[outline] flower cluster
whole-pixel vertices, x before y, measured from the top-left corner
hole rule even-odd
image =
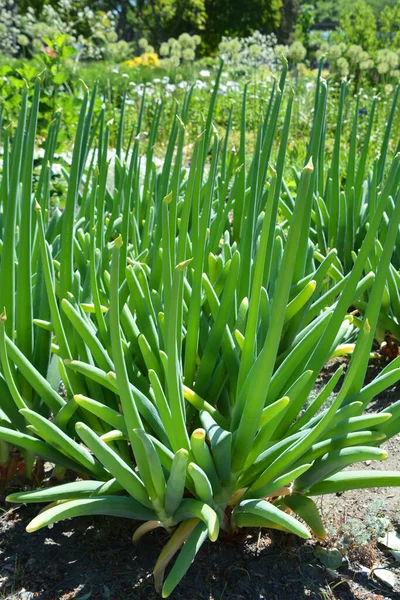
[[[367,52],[361,45],[355,44],[348,45],[344,42],[330,45],[328,42],[322,42],[317,53],[317,58],[324,57],[330,64],[332,71],[342,77],[349,75],[356,75],[358,78],[362,73],[368,75],[374,79],[379,78],[386,77],[398,78],[399,74],[399,52],[388,48],[384,48],[374,52]]]
[[[139,49],[142,54],[152,54],[155,52],[154,47],[150,45],[146,38],[142,37],[144,38],[139,39],[138,44]]]
[[[20,33],[15,15],[7,0],[0,0],[0,51],[5,54],[12,55],[16,53],[16,43],[18,44],[17,38],[19,37]]]
[[[265,35],[256,30],[251,36],[244,38],[235,38],[223,37],[219,45],[219,56],[224,59],[225,63],[231,67],[239,71],[246,71],[257,68],[261,66],[265,66],[270,70],[275,70],[277,66],[277,59],[274,50],[277,40],[275,34]]]
[[[191,35],[187,33],[183,33],[176,39],[171,37],[168,41],[161,44],[159,52],[161,57],[163,57],[163,65],[169,68],[176,68],[182,63],[189,63],[194,61],[196,57],[196,49],[202,41],[199,35]]]
[[[301,41],[297,40],[288,46],[286,45],[275,45],[275,53],[277,57],[283,56],[287,58],[290,62],[296,65],[303,61],[306,57],[307,51],[305,47]]]
[[[376,66],[378,73],[382,75],[390,74],[398,79],[399,73],[399,54],[391,49],[382,49],[377,52],[376,61]]]
[[[123,67],[134,68],[139,66],[154,67],[158,66],[160,62],[158,56],[155,52],[145,52],[140,56],[136,56],[129,60],[123,62],[122,65]]]
[[[34,55],[44,51],[48,45],[48,40],[52,41],[61,35],[65,36],[65,43],[75,48],[77,57],[88,59],[100,59],[105,57],[109,54],[116,54],[113,46],[119,42],[115,29],[115,19],[112,13],[92,9],[88,6],[80,6],[70,0],[60,0],[56,8],[49,4],[44,4],[39,19],[32,7],[28,7],[26,14],[20,14],[8,8],[7,0],[0,0],[0,51],[9,55],[15,55],[22,51],[26,54]]]
[[[352,44],[348,47],[346,51],[346,55],[349,61],[352,66],[357,67],[362,70],[368,70],[374,68],[374,62],[368,52],[364,51],[361,46]]]

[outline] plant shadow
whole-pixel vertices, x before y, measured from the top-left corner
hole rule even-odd
[[[38,506],[31,505],[15,509],[2,519],[0,527],[2,563],[0,570],[0,597],[14,600],[89,600],[155,600],[161,597],[154,591],[152,570],[159,554],[167,539],[166,531],[155,530],[134,546],[131,537],[136,525],[132,520],[101,517],[67,520],[32,534],[25,533],[25,525],[38,511]],[[312,544],[278,532],[261,533],[257,530],[246,530],[242,535],[212,543],[205,543],[185,577],[171,597],[175,600],[295,600],[305,598],[318,600],[372,598],[367,589],[369,583],[350,573],[336,574],[325,569],[314,556]],[[362,585],[367,595],[359,595]],[[355,596],[353,582],[358,590]]]

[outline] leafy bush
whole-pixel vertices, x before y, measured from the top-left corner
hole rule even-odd
[[[377,26],[375,17],[372,8],[363,0],[357,0],[349,6],[345,6],[340,16],[340,24],[343,31],[345,40],[349,43],[359,45],[367,51],[375,50],[377,43]]]

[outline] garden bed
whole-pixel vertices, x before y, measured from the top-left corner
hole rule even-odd
[[[130,541],[137,524],[132,521],[107,517],[92,517],[63,521],[32,534],[25,532],[26,525],[41,510],[42,504],[13,507],[2,499],[3,514],[0,523],[0,598],[11,600],[85,600],[155,600],[159,597],[154,590],[152,570],[167,537],[165,532],[157,530],[145,536],[136,547]],[[317,544],[314,540],[307,542],[277,531],[266,532],[254,529],[228,539],[221,539],[214,544],[208,543],[200,550],[197,560],[172,596],[175,600],[293,600],[303,598],[327,600],[376,599],[396,599],[400,590],[400,568],[392,570],[397,576],[399,589],[391,589],[369,575],[372,566],[393,566],[393,560],[382,546],[373,541],[366,547],[357,547],[357,536],[350,562],[346,557],[341,568],[336,571],[327,570],[313,554]],[[365,525],[372,504],[377,500],[383,501],[383,515],[391,521],[395,530],[400,534],[400,488],[375,488],[325,496],[317,501],[325,523],[336,530],[352,518]],[[354,469],[398,469],[400,461],[400,435],[385,443],[389,456],[387,461],[353,465]],[[399,398],[399,384],[377,396],[372,407],[381,410]],[[329,363],[317,382],[317,388],[323,385],[337,366],[337,360]],[[372,379],[380,368],[376,364],[369,367],[367,380]],[[335,536],[331,535],[327,541],[327,547],[335,545]]]
[[[152,578],[152,569],[167,535],[157,530],[150,534],[135,548],[130,540],[136,524],[121,519],[105,518],[88,518],[58,523],[33,535],[25,532],[24,527],[38,511],[38,505],[15,508],[1,518],[1,598],[31,600],[109,599],[116,600],[156,599]],[[313,554],[315,543],[302,541],[277,532],[260,534],[258,530],[251,530],[241,537],[206,544],[200,552],[197,560],[173,596],[176,600],[246,599],[291,600],[299,598],[349,600],[354,598],[367,599],[396,598],[398,593],[368,578],[367,572],[358,565],[344,566],[335,573],[324,568]],[[369,503],[376,495],[371,489],[368,494],[364,492],[348,493],[344,503],[344,497],[325,498],[323,511],[341,519],[351,514],[361,519]],[[395,520],[400,496],[399,490],[379,490],[379,497],[390,501],[388,512]],[[383,564],[388,559],[378,549],[377,560]],[[399,458],[400,444],[397,440],[397,451],[393,459]],[[397,520],[396,527],[400,532],[400,524]]]

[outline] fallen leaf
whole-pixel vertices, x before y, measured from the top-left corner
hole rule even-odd
[[[336,548],[328,549],[324,548],[321,546],[317,546],[314,552],[314,554],[323,565],[329,569],[335,570],[341,566],[342,562],[342,556],[340,552]]]
[[[390,531],[384,536],[380,538],[379,537],[379,542],[391,550],[394,550],[400,552],[400,534],[394,531]]]
[[[378,568],[379,569],[377,569],[373,571],[373,575],[378,579],[393,589],[396,588],[397,582],[397,578],[396,576],[391,570]]]

